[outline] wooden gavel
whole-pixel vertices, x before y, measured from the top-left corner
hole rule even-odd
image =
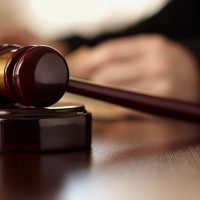
[[[146,95],[134,92],[111,88],[94,84],[71,78],[69,78],[69,70],[66,61],[60,53],[54,49],[46,46],[30,46],[22,47],[18,45],[9,45],[5,44],[0,46],[0,95],[9,101],[18,102],[24,105],[38,107],[44,107],[49,106],[57,102],[63,95],[67,91],[78,94],[97,99],[123,106],[129,108],[148,113],[171,118],[195,122],[200,122],[200,109],[199,105],[180,101]]]

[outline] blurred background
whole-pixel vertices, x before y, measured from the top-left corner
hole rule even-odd
[[[6,41],[6,43],[18,43],[23,45],[32,44],[46,44],[54,47],[66,55],[69,52],[63,46],[54,41],[76,35],[82,36],[85,38],[91,38],[101,34],[101,33],[112,32],[134,25],[160,11],[170,0],[55,0],[16,0],[14,1],[0,0],[0,41]],[[94,113],[97,118],[108,119],[119,117],[121,118],[125,115],[135,113],[127,109],[93,100],[85,97],[82,97],[67,93],[62,100],[64,101],[81,102],[85,105],[88,110]],[[67,56],[67,61],[70,68],[71,66],[69,60]],[[113,115],[113,113],[118,113],[121,115]],[[138,87],[133,87],[135,91]],[[71,68],[69,72],[73,72]],[[3,35],[3,40],[1,37]]]
[[[28,0],[16,0],[14,1],[0,0],[0,12],[1,28],[13,26],[21,26],[26,28],[41,38],[53,40],[75,34],[79,34],[85,37],[95,36],[96,35],[106,31],[114,31],[126,27],[150,16],[159,11],[169,0],[97,0]]]

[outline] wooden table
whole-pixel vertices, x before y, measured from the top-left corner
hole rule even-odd
[[[58,154],[16,154],[0,155],[0,200],[65,200],[127,200],[131,199],[142,200],[153,200],[184,199],[191,200],[200,198],[200,131],[197,125],[175,121],[156,119],[129,119],[124,120],[104,121],[95,121],[93,125],[93,138],[91,151],[73,152],[69,152]]]

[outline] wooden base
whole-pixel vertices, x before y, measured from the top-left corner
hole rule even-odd
[[[86,149],[90,148],[91,138],[91,114],[86,111],[83,105],[73,104],[68,104],[68,105],[60,107],[35,108],[29,107],[16,106],[4,107],[0,107],[0,152],[47,152],[66,151],[71,150]]]

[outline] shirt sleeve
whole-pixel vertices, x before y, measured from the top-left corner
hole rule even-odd
[[[163,9],[153,16],[135,25],[119,31],[106,33],[97,36],[93,38],[86,38],[76,35],[66,38],[62,39],[61,41],[67,44],[69,50],[72,51],[79,47],[83,45],[94,46],[102,42],[107,40],[116,38],[129,36],[144,33],[148,34],[155,33],[164,35],[185,45],[192,51],[200,62],[200,27],[199,23],[200,15],[200,1],[196,0],[173,0],[168,3]]]

